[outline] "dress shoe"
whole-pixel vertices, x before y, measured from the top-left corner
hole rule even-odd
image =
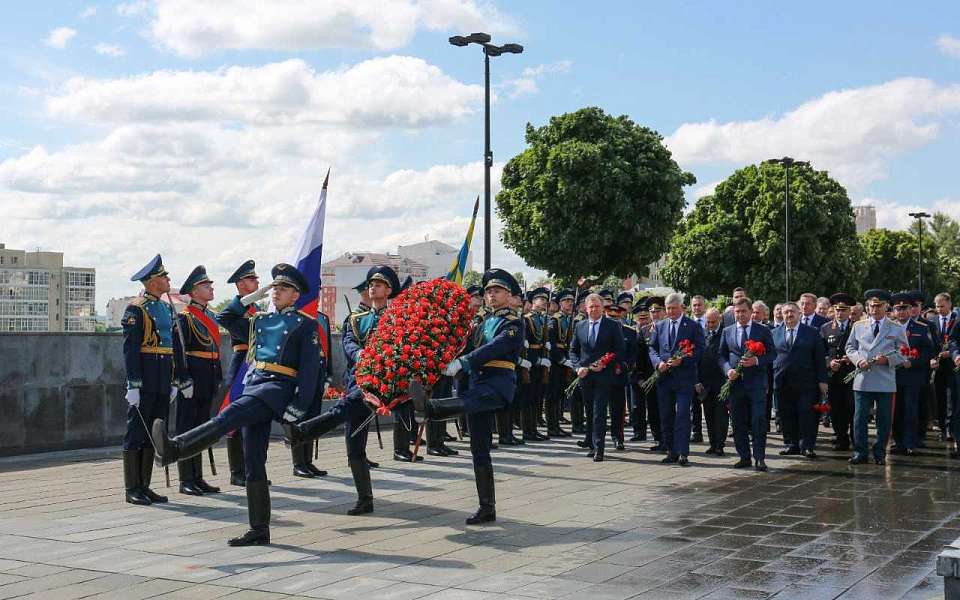
[[[369,468],[379,468],[380,464],[377,462],[367,459],[367,464]]]
[[[372,499],[361,499],[356,502],[355,506],[347,511],[348,516],[354,516],[372,513],[374,509]]]
[[[801,450],[801,455],[808,459],[816,459],[817,455],[815,451],[813,450]]]
[[[499,438],[499,445],[504,446],[517,446],[522,444],[520,442],[514,438]]]
[[[680,456],[677,462],[680,466],[685,467],[689,466],[689,462],[688,457],[684,455],[680,455]]]
[[[246,487],[246,482],[245,475],[236,473],[232,473],[230,479],[230,483],[235,486]]]
[[[604,459],[604,455],[603,451],[598,451],[593,458],[593,462],[602,462]]]
[[[714,455],[716,452],[715,448],[711,446],[706,450],[704,452],[705,455]]]
[[[755,470],[758,472],[765,472],[769,469],[768,468],[764,460],[762,459],[758,459],[755,464]]]
[[[663,464],[672,464],[678,462],[678,456],[673,454],[669,454],[661,460],[662,465]]]
[[[800,448],[796,447],[788,447],[780,450],[778,454],[782,456],[798,455],[802,454]]]
[[[193,482],[180,482],[179,489],[180,493],[187,495],[198,496],[203,496],[204,494],[202,490]]]
[[[399,461],[414,462],[414,457],[413,453],[409,450],[399,450],[394,452],[394,460]],[[416,462],[422,461],[423,457],[417,454],[416,458]]]
[[[427,449],[427,454],[433,456],[445,457],[446,455],[442,448],[438,447],[431,447]]]
[[[749,458],[741,458],[731,467],[738,469],[746,468],[751,466],[751,462]]]
[[[591,458],[595,456],[596,455],[596,451],[592,448],[588,451],[587,456],[587,457]]]
[[[624,451],[625,447],[623,442],[618,440],[615,445],[615,449],[619,451]]]
[[[703,443],[704,439],[702,433],[695,433],[691,438],[690,442],[693,443]]]
[[[634,442],[639,441],[646,441],[648,437],[644,434],[635,434],[628,440]]]
[[[655,452],[663,452],[667,451],[666,445],[665,447],[663,444],[658,444],[649,448],[650,451]]]
[[[578,440],[576,443],[578,447],[584,448],[588,448],[590,447],[590,443],[586,441],[582,440]]]
[[[911,457],[916,456],[916,452],[911,448],[907,448],[903,450],[903,454],[906,456],[910,456]]]
[[[315,476],[311,471],[307,469],[305,465],[302,464],[298,465],[293,465],[293,475],[298,477],[307,478],[314,478]]]
[[[885,457],[876,457],[875,456],[874,461],[876,465],[885,465],[886,463]]]
[[[228,540],[228,545],[236,547],[242,546],[261,545],[265,545],[270,543],[270,536],[268,528],[263,528],[259,529],[251,529],[241,536]]]
[[[315,477],[325,477],[328,473],[327,471],[320,469],[311,463],[306,463],[305,466]]]
[[[477,512],[473,516],[469,517],[465,521],[467,525],[473,525],[483,523],[496,521],[496,513],[494,508],[489,506],[481,506]]]
[[[196,480],[195,485],[205,494],[215,494],[221,491],[219,487],[213,486],[201,478]]]
[[[715,456],[721,457],[725,456],[725,452],[723,448],[716,448],[714,452]]]
[[[141,506],[148,506],[152,504],[150,500],[137,488],[126,490],[125,497],[125,502]]]
[[[523,437],[524,441],[533,442],[544,441],[550,438],[541,434],[537,431],[532,431],[527,433],[524,433]]]
[[[868,458],[865,456],[856,454],[848,460],[849,464],[855,465],[864,464],[868,463]]]

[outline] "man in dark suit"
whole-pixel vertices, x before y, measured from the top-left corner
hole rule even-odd
[[[651,364],[661,373],[657,382],[657,395],[662,431],[662,444],[666,447],[668,454],[663,463],[677,463],[687,467],[690,441],[690,409],[697,378],[697,366],[704,347],[704,330],[693,320],[683,314],[684,307],[682,294],[674,293],[667,296],[665,300],[667,318],[657,322],[652,334],[649,349]],[[691,349],[690,356],[676,356],[684,344],[685,339]]]
[[[796,303],[788,302],[783,305],[784,326],[774,329],[773,338],[777,354],[774,364],[774,384],[777,394],[786,447],[781,451],[781,455],[803,455],[811,459],[816,458],[815,447],[818,425],[814,409],[820,395],[827,393],[827,375],[824,343],[818,330],[799,322],[800,309]]]
[[[801,324],[808,326],[813,327],[818,331],[822,325],[828,322],[827,318],[817,313],[816,311],[818,299],[816,295],[808,292],[801,294],[800,298],[797,303],[801,312],[799,319]]]
[[[953,310],[951,296],[946,293],[940,293],[935,298],[935,306],[938,314],[934,321],[932,330],[937,348],[936,360],[930,364],[935,370],[934,380],[933,384],[936,402],[936,414],[940,430],[940,441],[946,441],[951,437],[950,433],[951,429],[948,408],[948,390],[955,399],[957,395],[956,378],[954,372],[954,366],[950,358],[950,344],[952,338],[950,333],[956,322],[956,314]],[[926,411],[922,411],[923,415],[922,423],[924,438],[926,431]]]
[[[918,299],[913,293],[901,292],[892,296],[895,318],[904,327],[910,351],[916,351],[917,357],[908,357],[904,364],[895,372],[897,389],[894,399],[893,424],[892,429],[895,446],[890,449],[891,454],[913,455],[918,431],[919,409],[923,390],[929,380],[930,362],[936,354],[934,341],[928,323],[911,317]]]
[[[698,382],[694,389],[701,398],[706,422],[709,446],[705,453],[720,456],[724,456],[724,447],[729,425],[729,419],[726,407],[720,405],[717,399],[720,390],[726,378],[719,364],[718,359],[722,331],[720,327],[721,315],[717,309],[711,308],[704,314],[705,348],[698,365]]]
[[[590,448],[589,455],[597,462],[603,461],[606,430],[607,405],[614,387],[623,385],[616,375],[625,354],[624,341],[620,324],[603,316],[604,302],[599,294],[590,294],[586,300],[587,317],[577,324],[571,344],[569,359],[577,375],[582,380],[580,385],[587,414],[585,439],[579,445]],[[613,353],[616,357],[605,367],[596,364],[606,353]]]
[[[733,311],[733,306],[731,305],[726,308],[722,313],[722,325],[724,328],[735,323],[735,317]],[[736,287],[732,292],[732,302],[736,303],[739,299],[748,297],[746,289],[742,287]]]
[[[766,471],[765,456],[767,425],[766,409],[767,389],[767,365],[773,361],[773,339],[769,328],[751,320],[752,304],[748,298],[742,298],[734,304],[735,324],[723,329],[717,355],[717,361],[727,380],[732,381],[730,400],[735,445],[740,458],[733,468],[745,468],[751,465],[751,437],[754,465],[757,471]],[[747,358],[749,341],[763,343],[764,350]]]

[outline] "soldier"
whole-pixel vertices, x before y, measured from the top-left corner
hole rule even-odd
[[[187,371],[194,385],[192,398],[181,400],[177,407],[176,432],[182,433],[200,425],[210,419],[212,401],[222,381],[220,357],[220,332],[215,315],[207,306],[214,298],[213,282],[208,277],[204,266],[200,265],[192,271],[180,289],[180,295],[190,295],[190,302],[178,317],[180,330],[183,334]],[[220,489],[210,485],[203,479],[202,464],[202,454],[177,462],[180,484],[179,489],[181,493],[199,496],[208,493],[219,493]]]
[[[634,433],[630,441],[647,441],[647,416],[651,403],[655,405],[655,400],[648,402],[648,396],[639,385],[653,373],[653,368],[649,358],[648,342],[651,336],[653,326],[646,302],[641,300],[633,309],[637,331],[637,355],[636,368],[631,378],[632,395],[633,399],[631,421]],[[651,428],[655,433],[655,437],[659,442],[659,412],[651,412]]]
[[[556,294],[560,310],[553,315],[549,321],[548,330],[550,345],[549,355],[551,363],[547,407],[547,417],[548,435],[552,437],[571,437],[570,433],[562,429],[560,425],[563,414],[566,387],[572,380],[573,374],[567,354],[573,331],[573,306],[575,298],[572,289],[562,289]]]
[[[539,287],[529,293],[532,310],[523,316],[526,339],[526,360],[531,364],[528,368],[529,378],[521,384],[519,402],[523,438],[525,442],[534,442],[549,439],[537,430],[542,400],[551,364],[549,357],[549,324],[546,309],[549,301],[550,291],[543,287]]]
[[[624,351],[619,370],[615,377],[618,381],[618,385],[613,388],[610,395],[611,440],[616,450],[623,452],[625,435],[624,427],[627,402],[627,393],[637,360],[638,340],[638,331],[623,321],[623,309],[618,303],[606,307],[606,316],[620,324],[624,343]]]
[[[466,394],[455,398],[426,399],[424,391],[418,383],[412,382],[410,388],[411,399],[418,413],[428,420],[450,418],[466,412],[471,432],[470,443],[479,502],[479,510],[465,521],[468,525],[496,521],[494,477],[490,452],[495,411],[511,403],[516,386],[515,369],[523,338],[518,317],[509,307],[509,294],[520,294],[519,286],[509,273],[501,269],[492,269],[484,273],[482,280],[489,312],[481,325],[474,330],[473,350],[448,365],[444,373],[453,377],[461,371],[468,372],[471,382]]]
[[[895,368],[905,360],[898,350],[908,343],[904,329],[886,317],[886,311],[891,297],[888,291],[872,289],[865,293],[866,306],[869,317],[854,324],[847,342],[846,352],[849,359],[861,371],[855,378],[853,387],[855,399],[854,426],[854,453],[849,462],[854,465],[868,462],[868,443],[867,422],[871,409],[875,407],[877,439],[873,447],[874,461],[879,465],[885,465],[886,444],[890,431],[892,395],[896,390]]]
[[[892,295],[892,302],[897,320],[904,327],[910,351],[916,351],[917,357],[906,356],[900,368],[896,369],[896,384],[895,404],[893,412],[893,437],[895,444],[890,450],[891,454],[913,455],[917,437],[920,406],[925,385],[929,379],[929,364],[936,352],[932,335],[927,324],[911,316],[913,307],[917,304],[917,295],[905,292]]]
[[[854,400],[852,383],[843,383],[844,380],[855,368],[846,355],[846,344],[851,331],[853,322],[850,318],[851,307],[856,303],[853,297],[845,293],[834,293],[829,299],[834,309],[835,319],[821,326],[820,332],[826,346],[826,357],[828,373],[828,385],[827,398],[831,407],[830,415],[835,438],[832,448],[839,451],[846,451],[850,449],[850,440],[852,436],[852,423]]]
[[[294,307],[300,295],[309,291],[307,280],[294,266],[281,263],[272,268],[272,299],[277,312],[257,313],[251,318],[248,359],[252,365],[243,393],[218,415],[198,427],[170,439],[166,434],[164,420],[158,419],[153,422],[153,435],[158,448],[158,461],[164,465],[197,455],[231,430],[243,428],[244,451],[247,469],[246,488],[250,529],[244,534],[227,542],[232,546],[243,546],[269,544],[270,498],[265,466],[272,420],[280,419],[289,423],[303,417],[313,404],[320,374],[323,370],[317,321]]]
[[[217,316],[218,323],[226,329],[231,335],[232,356],[226,379],[230,387],[220,408],[221,413],[232,399],[239,396],[243,388],[243,376],[246,371],[245,360],[248,349],[248,341],[250,332],[249,319],[257,312],[254,304],[244,307],[240,299],[259,290],[259,278],[255,270],[255,261],[247,260],[228,278],[227,283],[235,283],[238,293]],[[239,429],[227,433],[227,453],[232,485],[245,487],[245,469],[241,433]],[[238,376],[242,369],[243,373]]]
[[[192,396],[192,383],[186,373],[180,342],[173,330],[174,323],[172,305],[165,304],[159,298],[170,291],[170,280],[159,253],[144,267],[131,277],[131,281],[139,281],[144,287],[143,295],[135,299],[127,306],[122,319],[124,338],[123,349],[127,386],[126,399],[129,406],[123,446],[124,483],[126,502],[137,505],[167,502],[167,498],[157,494],[150,489],[155,449],[147,426],[154,419],[167,417],[170,403],[177,395],[179,389],[187,400]]]
[[[585,408],[582,393],[579,385],[570,398],[570,409],[572,429],[572,434],[580,434],[585,433]],[[585,300],[590,294],[589,290],[578,291],[576,300],[577,312],[573,320],[574,329],[578,323],[585,318]]]
[[[320,340],[321,362],[323,369],[319,374],[319,382],[317,386],[314,401],[304,418],[311,418],[321,412],[324,393],[331,380],[330,373],[332,366],[329,360],[330,341],[332,338],[329,318],[325,313],[318,311],[316,318],[318,323]],[[312,461],[316,439],[306,439],[300,444],[290,444],[290,450],[294,476],[306,478],[324,477],[329,473],[315,466]]]
[[[368,283],[365,279],[353,288],[360,296],[360,301],[358,307],[352,312],[362,312],[369,311],[371,306],[368,287]]]

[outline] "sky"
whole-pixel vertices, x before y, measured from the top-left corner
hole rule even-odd
[[[960,3],[846,2],[810,2],[781,6],[742,1],[636,2],[433,0],[217,0],[134,0],[125,2],[53,1],[5,5],[0,36],[0,240],[10,248],[63,251],[67,265],[97,268],[97,311],[103,313],[108,298],[137,293],[128,277],[159,252],[177,287],[197,263],[204,264],[226,298],[226,277],[246,258],[255,258],[263,275],[273,263],[288,260],[330,168],[325,259],[353,250],[386,251],[430,237],[460,246],[475,197],[483,192],[483,56],[479,46],[451,47],[449,35],[488,31],[497,43],[520,42],[525,52],[491,59],[494,194],[503,163],[524,149],[525,124],[543,125],[554,115],[593,105],[659,131],[680,166],[699,179],[685,191],[689,207],[737,168],[786,154],[828,172],[845,186],[854,204],[874,204],[880,226],[904,229],[917,208],[960,214],[956,161],[960,153]],[[495,239],[500,225],[494,221],[493,265],[538,275]],[[484,253],[480,228],[473,246],[476,269]]]

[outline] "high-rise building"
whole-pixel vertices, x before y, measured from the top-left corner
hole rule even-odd
[[[871,205],[860,205],[852,207],[855,218],[856,234],[862,234],[877,227],[877,217],[876,208]]]
[[[0,332],[82,332],[95,330],[95,297],[96,281],[94,268],[63,267],[63,253],[38,251],[30,252],[6,248],[5,244],[0,243]]]

